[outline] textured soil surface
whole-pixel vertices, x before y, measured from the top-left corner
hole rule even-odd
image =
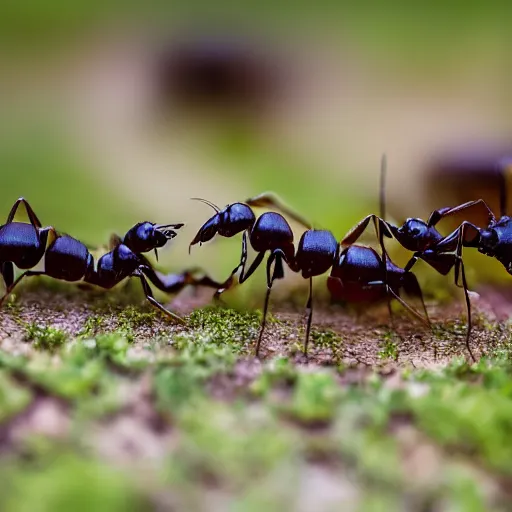
[[[391,327],[386,306],[355,313],[334,305],[320,304],[315,311],[308,361],[302,354],[305,320],[303,309],[275,304],[262,344],[261,359],[252,357],[261,313],[218,308],[194,309],[185,327],[173,325],[149,308],[131,286],[109,295],[62,286],[50,287],[31,284],[0,310],[0,472],[10,487],[2,499],[6,509],[13,509],[27,490],[46,489],[40,510],[55,508],[65,500],[77,504],[85,496],[101,510],[143,509],[148,506],[160,510],[301,510],[463,510],[506,509],[512,467],[505,443],[511,417],[508,413],[511,384],[509,357],[510,329],[493,307],[493,297],[503,305],[503,293],[492,289],[476,301],[471,347],[480,362],[472,365],[465,346],[465,325],[460,304],[428,305],[433,327],[429,330],[397,308]],[[168,305],[186,315],[209,297],[186,294]]]

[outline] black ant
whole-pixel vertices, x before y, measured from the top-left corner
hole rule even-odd
[[[0,300],[0,306],[24,277],[45,275],[53,278],[72,282],[80,280],[106,289],[110,289],[128,277],[136,277],[140,279],[146,297],[151,304],[177,323],[185,324],[184,320],[168,310],[155,299],[146,278],[159,289],[167,293],[175,293],[187,285],[204,285],[217,288],[221,285],[205,277],[199,279],[194,277],[194,271],[187,271],[179,275],[163,275],[154,270],[150,263],[141,253],[151,251],[162,247],[177,235],[176,230],[181,228],[183,224],[158,225],[148,222],[139,223],[130,229],[122,239],[114,236],[112,249],[101,257],[96,266],[93,256],[82,242],[66,234],[59,234],[52,228],[40,229],[40,223],[29,204],[23,199],[19,199],[14,206],[5,225],[0,228],[0,254],[3,262],[4,278],[7,290]],[[45,271],[26,270],[14,282],[13,277],[13,264],[23,269],[35,266],[44,255]],[[31,224],[11,222],[20,203],[25,204]],[[46,243],[50,232],[52,236],[47,250]]]
[[[271,290],[275,280],[284,278],[284,271],[283,262],[289,266],[293,265],[295,253],[293,232],[288,222],[281,214],[273,212],[265,212],[257,218],[250,206],[264,206],[273,200],[270,195],[264,194],[243,203],[234,203],[227,206],[222,210],[212,203],[201,198],[193,198],[205,203],[215,210],[215,214],[202,226],[190,244],[190,246],[210,241],[216,234],[226,237],[231,237],[243,231],[242,252],[240,263],[233,270],[228,278],[215,294],[217,298],[224,292],[234,285],[233,277],[240,271],[238,281],[240,285],[252,275],[262,262],[266,253],[270,252],[267,262],[267,291],[265,299],[262,322],[256,348],[257,357],[266,323],[266,318]],[[257,254],[250,267],[246,270],[248,237],[251,245]],[[289,212],[295,220],[310,227],[304,219]],[[282,209],[288,211],[283,204]]]
[[[312,278],[323,274],[332,268],[329,284],[330,291],[335,297],[350,300],[373,300],[386,297],[394,297],[423,321],[422,317],[399,297],[399,287],[405,287],[421,297],[421,291],[414,275],[395,266],[384,253],[382,258],[371,248],[354,245],[345,249],[341,248],[331,231],[312,229],[311,225],[299,215],[285,206],[272,194],[264,194],[248,200],[244,203],[236,203],[229,205],[222,211],[210,202],[201,200],[212,207],[216,212],[201,228],[190,245],[210,241],[217,233],[228,238],[244,230],[240,264],[233,271],[218,295],[233,285],[233,276],[241,269],[240,284],[248,279],[261,263],[267,250],[271,252],[267,262],[267,290],[261,327],[256,347],[256,356],[258,356],[266,318],[270,293],[274,280],[284,278],[283,260],[293,272],[301,272],[303,277],[309,280],[309,295],[306,307],[309,312],[303,353],[307,356],[307,352],[313,312]],[[302,235],[295,254],[293,243],[293,233],[287,221],[279,213],[265,212],[257,220],[250,206],[278,208],[308,229]],[[247,260],[247,235],[248,231],[251,245],[258,254],[247,272],[245,269]],[[392,279],[388,281],[387,277],[388,271]],[[275,262],[273,272],[271,266]]]
[[[483,238],[499,237],[501,242],[505,242],[506,235],[496,233],[491,235],[491,230],[481,230],[467,221],[463,222],[453,233],[445,237],[434,227],[444,217],[455,214],[476,205],[483,204],[487,209],[489,216],[489,228],[506,226],[510,223],[510,232],[512,236],[512,221],[503,215],[506,210],[506,189],[503,182],[500,199],[503,223],[497,222],[489,208],[482,200],[472,201],[453,208],[448,207],[433,211],[427,221],[417,218],[408,218],[400,228],[384,220],[385,210],[384,186],[386,170],[386,159],[383,155],[381,169],[381,179],[380,194],[381,216],[369,215],[359,223],[347,234],[341,243],[350,244],[357,241],[372,219],[383,248],[383,236],[390,238],[394,237],[404,248],[415,252],[404,268],[405,272],[411,270],[418,259],[422,259],[442,275],[447,275],[453,267],[455,276],[455,284],[462,287],[464,291],[467,315],[466,346],[472,360],[477,361],[470,347],[470,339],[472,327],[471,312],[471,305],[462,254],[462,245],[469,247],[478,247],[482,252],[500,259],[496,251],[489,251]],[[510,265],[512,271],[512,250],[509,257],[505,256],[502,262],[505,266]],[[458,282],[461,275],[462,286]]]

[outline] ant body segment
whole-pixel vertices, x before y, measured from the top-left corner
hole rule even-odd
[[[11,286],[14,281],[14,265],[23,270],[35,267],[44,255],[50,234],[55,235],[55,230],[51,227],[43,227],[40,221],[28,202],[23,198],[19,198],[12,207],[9,213],[5,224],[0,227],[0,271],[7,287]],[[15,222],[14,219],[20,205],[24,204],[30,223]]]

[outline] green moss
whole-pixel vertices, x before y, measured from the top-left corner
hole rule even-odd
[[[262,411],[258,414],[251,414],[250,410],[240,404],[233,408],[224,403],[201,400],[184,410],[176,420],[182,434],[182,441],[175,456],[184,463],[188,477],[195,480],[209,479],[236,488],[241,486],[254,485],[258,479],[264,478],[286,465],[291,469],[298,454],[294,447],[296,436],[293,432],[282,429],[272,416]]]
[[[311,339],[315,346],[337,349],[342,343],[342,340],[338,333],[330,329],[321,330],[313,329],[310,335]]]
[[[79,333],[79,336],[87,337],[91,337],[99,333],[103,326],[106,318],[102,315],[90,315],[86,320],[82,328]]]
[[[463,361],[456,361],[445,370],[436,373],[430,372],[423,372],[418,375],[419,380],[428,386],[425,393],[418,397],[408,399],[408,406],[418,426],[437,442],[451,449],[479,459],[488,467],[505,474],[512,474],[512,450],[507,440],[512,426],[512,367],[507,357],[500,360],[483,358],[477,365],[470,367]]]
[[[140,310],[142,308],[130,305],[121,310],[118,316],[119,328],[123,330],[130,330],[146,326],[151,326],[156,318],[156,314],[154,310],[148,311]]]
[[[3,370],[0,374],[0,422],[2,422],[22,411],[31,402],[31,394],[27,389],[16,384],[13,381]]]
[[[336,410],[336,406],[340,403],[342,394],[340,388],[331,372],[319,371],[310,373],[298,373],[296,382],[290,402],[286,404],[281,405],[281,410],[285,412],[302,424],[311,425],[328,423],[334,417]]]
[[[78,366],[67,362],[61,363],[57,363],[46,357],[31,359],[23,370],[24,375],[32,382],[51,393],[64,398],[77,400],[86,397],[91,396],[97,392],[99,383],[103,376],[105,371],[105,367],[100,360],[92,360],[82,365]]]
[[[394,361],[398,361],[399,356],[399,352],[398,345],[394,340],[395,336],[394,333],[388,331],[384,335],[382,340],[380,344],[380,349],[378,353],[378,357],[382,359],[389,359]]]
[[[264,396],[271,392],[273,388],[280,386],[290,387],[296,382],[298,371],[294,364],[288,358],[282,357],[277,357],[266,364],[260,376],[251,384],[250,389],[255,395]]]
[[[227,345],[231,347],[233,351],[240,353],[248,349],[249,344],[251,344],[257,336],[261,320],[260,312],[246,311],[242,312],[231,309],[215,308],[210,307],[194,311],[188,318],[189,326],[194,330],[193,335],[199,340],[203,342],[213,343],[217,345]]]
[[[131,511],[146,510],[149,505],[126,476],[102,463],[70,453],[62,453],[58,451],[36,459],[32,463],[8,462],[0,466],[0,473],[4,484],[2,494],[2,510],[19,512],[28,511],[72,510],[79,511]]]
[[[33,346],[39,350],[46,350],[50,352],[55,352],[65,343],[68,338],[67,333],[51,326],[43,326],[36,322],[25,324],[25,340],[29,341],[33,341]]]
[[[113,331],[112,333],[100,334],[92,338],[85,338],[77,339],[75,343],[71,346],[66,360],[79,364],[89,361],[100,361],[120,368],[132,370],[139,370],[145,368],[149,362],[143,358],[129,358],[129,351],[131,343],[130,338],[125,331]]]

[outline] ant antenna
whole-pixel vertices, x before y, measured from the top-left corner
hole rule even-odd
[[[208,205],[218,213],[220,212],[220,210],[216,205],[209,201],[201,198],[191,198],[191,200],[194,200],[202,202]]]
[[[386,215],[385,206],[385,183],[387,168],[387,157],[385,153],[383,153],[381,159],[380,187],[380,218],[385,220],[385,213]]]
[[[160,225],[162,224],[155,225],[155,229],[160,230],[162,230],[166,228],[179,229],[185,225],[184,223],[180,223],[176,224],[172,224]]]
[[[507,210],[507,173],[512,167],[512,158],[504,158],[498,162],[496,169],[499,177],[500,183],[500,213],[501,217],[506,216]]]

